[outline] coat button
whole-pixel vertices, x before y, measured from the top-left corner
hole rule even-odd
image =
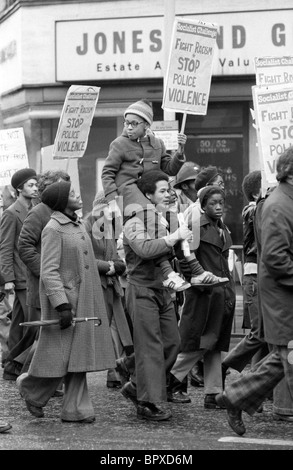
[[[87,265],[86,264],[85,269],[89,269],[89,265]]]
[[[85,252],[84,250],[84,254],[87,255],[88,253],[87,249]]]
[[[80,238],[83,240],[85,240],[85,237],[83,236]]]

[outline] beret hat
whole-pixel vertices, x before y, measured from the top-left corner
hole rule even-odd
[[[216,166],[208,166],[200,171],[197,176],[195,182],[195,186],[197,190],[201,189],[205,186],[219,174],[218,170]]]
[[[37,178],[37,174],[36,174],[35,170],[34,170],[30,168],[25,168],[20,170],[19,170],[14,173],[11,179],[11,186],[15,189],[17,189],[26,182],[30,179],[34,178],[35,179]]]

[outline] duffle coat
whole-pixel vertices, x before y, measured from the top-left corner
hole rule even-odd
[[[289,341],[293,340],[293,233],[293,186],[282,181],[265,200],[262,207],[261,224],[261,258],[259,264],[258,278],[262,312],[263,316],[265,340],[271,344],[282,346],[287,346]]]
[[[229,248],[232,244],[230,233],[227,227],[223,225],[225,240],[224,242],[211,220],[206,214],[202,214],[200,220],[200,244],[196,254],[198,260],[204,270],[212,272],[215,275],[221,277],[228,277],[230,281],[227,285],[201,290],[199,288],[191,287],[185,291],[185,301],[180,322],[181,350],[184,352],[194,351],[202,348],[210,350],[228,351],[235,308],[235,285],[229,270],[228,263]],[[191,278],[189,273],[186,264],[183,260],[180,264],[183,272],[187,279]]]
[[[143,207],[150,203],[137,188],[136,183],[143,173],[152,170],[161,170],[171,176],[175,176],[182,166],[186,159],[184,155],[176,153],[172,156],[167,152],[163,141],[152,134],[147,135],[138,141],[130,140],[125,129],[121,136],[117,137],[110,145],[109,152],[104,165],[102,173],[102,182],[105,195],[108,201],[112,200],[119,195],[123,196],[123,203],[124,207],[134,203]]]
[[[42,232],[41,264],[40,279],[40,296],[42,315],[42,320],[60,319],[56,307],[64,303],[70,303],[75,317],[82,318],[97,316],[102,320],[101,326],[95,326],[96,321],[86,321],[75,324],[66,329],[61,330],[59,325],[47,326],[42,326],[36,349],[29,371],[30,375],[41,377],[63,377],[68,372],[87,372],[103,370],[115,367],[115,358],[113,346],[100,279],[91,242],[83,224],[80,220],[74,221],[70,219],[63,213],[56,211],[52,215],[50,220]]]

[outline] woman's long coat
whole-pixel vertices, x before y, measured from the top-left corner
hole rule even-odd
[[[83,224],[79,219],[75,222],[59,212],[53,212],[50,220],[42,233],[41,265],[40,282],[40,295],[42,314],[42,319],[60,319],[56,307],[64,303],[70,303],[75,317],[80,318],[97,316],[102,320],[101,326],[95,326],[96,321],[86,321],[75,324],[66,329],[61,330],[59,325],[41,327],[40,335],[34,356],[29,371],[31,375],[42,377],[62,377],[68,372],[88,372],[108,369],[115,367],[115,359],[113,346],[100,279],[90,239]]]
[[[289,341],[293,340],[293,186],[287,183],[281,182],[265,200],[262,207],[261,224],[261,256],[258,275],[259,294],[261,299],[261,307],[263,316],[265,340],[270,344],[287,346]]]
[[[201,290],[195,287],[191,287],[185,291],[185,301],[180,322],[181,348],[182,352],[194,351],[202,348],[211,350],[228,351],[235,308],[235,285],[229,270],[228,263],[229,248],[231,247],[232,241],[228,229],[224,225],[225,242],[223,242],[217,230],[209,218],[206,214],[202,214],[200,221],[200,244],[196,254],[198,260],[204,269],[211,272],[217,276],[230,278],[230,282],[224,286],[220,286],[212,288]],[[187,279],[191,277],[188,273],[186,263],[181,262],[182,270]]]

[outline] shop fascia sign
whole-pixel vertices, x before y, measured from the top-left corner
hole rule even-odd
[[[163,31],[164,21],[163,16],[146,16],[146,17],[95,19],[56,21],[55,30],[56,54],[56,81],[83,80],[131,79],[140,78],[164,78],[164,43]],[[218,24],[217,45],[214,56],[213,75],[237,75],[254,74],[254,56],[262,57],[270,55],[289,55],[293,49],[293,11],[276,10],[272,11],[258,11],[239,13],[219,13],[207,15],[185,15],[184,18],[204,21]],[[258,27],[265,22],[266,28]]]

